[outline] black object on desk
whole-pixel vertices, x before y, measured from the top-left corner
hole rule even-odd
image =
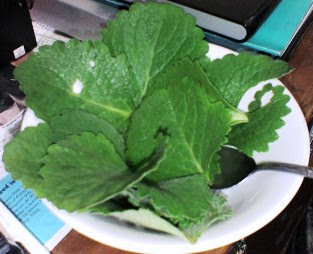
[[[6,110],[11,106],[13,105],[14,101],[12,97],[10,96],[12,96],[22,101],[25,97],[24,91],[20,90],[18,81],[14,79],[13,72],[13,71],[15,67],[14,66],[10,64],[2,68],[0,68],[0,113]]]
[[[189,12],[195,16],[197,20],[197,24],[201,27],[211,32],[227,37],[240,41],[247,39],[260,25],[278,4],[281,0],[205,0],[207,1],[199,0],[169,0],[173,2],[189,8],[185,11]]]
[[[157,0],[161,2],[171,2],[176,4],[183,8],[188,13],[192,15],[196,18],[198,26],[209,32],[238,41],[246,40],[261,24],[278,4],[282,0],[205,0]],[[134,2],[146,2],[146,0],[105,0],[108,2],[118,4],[126,3],[128,5]]]
[[[0,254],[26,254],[27,252],[21,247],[17,244],[15,243],[13,244],[8,241],[4,235],[0,232]]]
[[[28,2],[25,0],[1,0],[0,3],[0,67],[7,65],[10,61],[15,60],[27,53],[31,51],[37,44],[33,29],[31,20],[28,8]]]

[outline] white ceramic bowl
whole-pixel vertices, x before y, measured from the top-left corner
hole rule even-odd
[[[259,172],[250,176],[239,184],[224,191],[234,215],[230,218],[212,225],[201,237],[196,244],[191,244],[174,236],[145,230],[122,222],[101,216],[92,215],[87,213],[79,214],[71,214],[57,209],[47,201],[48,206],[62,219],[76,230],[89,237],[104,244],[125,250],[143,253],[188,253],[204,251],[220,247],[236,241],[253,233],[271,221],[283,210],[292,199],[301,185],[303,178],[296,175],[278,172]],[[284,118],[286,124],[278,131],[279,139],[275,142],[270,144],[270,150],[266,153],[256,153],[254,157],[257,162],[266,161],[277,161],[302,165],[307,165],[309,158],[309,136],[305,119],[297,103],[290,93],[286,89],[286,94],[290,95],[291,99],[288,104],[292,112]],[[209,57],[213,59],[221,57],[232,52],[224,48],[213,45],[210,45]],[[36,124],[36,119],[29,110],[24,117],[23,127]],[[252,98],[255,88],[247,92],[239,106],[244,109]],[[274,84],[282,84],[277,80],[270,80]],[[263,86],[264,82],[257,86]]]

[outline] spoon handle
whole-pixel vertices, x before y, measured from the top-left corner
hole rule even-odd
[[[256,171],[263,170],[273,170],[277,171],[288,172],[304,176],[305,177],[313,179],[313,167],[301,166],[292,164],[282,163],[261,163],[257,165],[256,170]]]

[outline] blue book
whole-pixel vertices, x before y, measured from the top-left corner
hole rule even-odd
[[[282,0],[270,15],[251,37],[244,42],[240,43],[206,32],[206,39],[211,42],[230,48],[237,51],[251,50],[257,52],[265,53],[275,57],[287,59],[303,35],[312,20],[313,4],[313,0]]]

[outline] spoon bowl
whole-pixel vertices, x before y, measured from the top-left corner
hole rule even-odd
[[[220,159],[219,163],[221,171],[213,176],[213,180],[211,186],[214,189],[221,189],[230,187],[239,183],[249,175],[257,171],[264,170],[270,170],[279,171],[283,172],[297,174],[309,178],[313,179],[313,168],[309,167],[285,163],[269,162],[258,164],[254,161],[254,159],[241,152],[235,148],[225,146],[219,151]]]

